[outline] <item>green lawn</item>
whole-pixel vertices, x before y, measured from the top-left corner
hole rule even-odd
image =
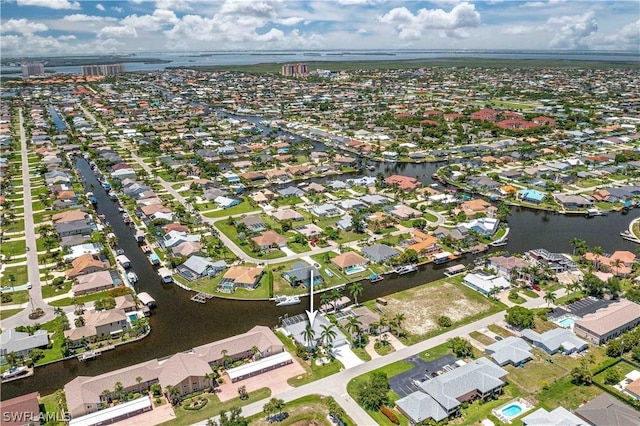
[[[69,297],[53,301],[49,305],[56,307],[69,306],[74,305],[74,301],[77,301],[79,303],[85,303],[94,301],[108,297],[110,297],[109,294],[110,290],[105,290],[105,291],[84,295],[73,298],[74,297]]]
[[[254,207],[247,201],[243,201],[238,205],[227,209],[223,209],[215,211],[204,213],[204,217],[213,218],[223,217],[231,215],[237,215],[257,211],[258,209]]]
[[[39,401],[40,411],[46,419],[57,417],[52,413],[60,413],[58,418],[63,419],[63,414],[58,405],[56,401],[55,394],[51,394],[44,397],[41,397]],[[52,420],[42,424],[49,426],[63,426],[68,423],[60,421],[60,422]]]
[[[296,196],[291,196],[287,197],[281,197],[277,199],[272,203],[274,207],[279,207],[289,205],[287,206],[291,206],[304,203],[303,202],[303,201],[300,197]]]
[[[62,359],[62,348],[64,340],[64,329],[60,318],[56,317],[55,319],[43,324],[41,328],[53,334],[50,339],[52,346],[51,348],[45,350],[45,357],[39,360],[35,365],[38,365]]]
[[[302,361],[302,365],[307,369],[307,374],[291,378],[287,381],[290,386],[297,387],[315,381],[334,374],[342,370],[343,366],[339,360],[334,360],[321,366],[317,365],[310,366],[308,362]]]
[[[26,265],[20,265],[18,266],[7,267],[0,278],[0,286],[17,286],[25,284],[28,282],[28,274]],[[9,280],[13,276],[13,281]]]
[[[326,397],[318,395],[308,395],[292,401],[286,404],[283,411],[288,413],[289,417],[282,421],[277,423],[280,426],[299,425],[303,424],[314,425],[333,426],[328,422],[327,417],[329,413],[326,403]],[[260,413],[248,418],[250,424],[260,426],[268,424],[265,413]],[[355,424],[352,419],[345,415],[342,419],[346,426],[354,426]]]
[[[49,285],[42,285],[41,288],[43,298],[48,298],[67,293],[71,290],[72,282],[68,281],[62,285],[60,289],[56,288],[59,286]]]
[[[486,346],[495,343],[495,340],[484,334],[479,332],[480,331],[473,331],[468,335],[472,338],[485,345]]]
[[[504,328],[494,324],[490,324],[487,328],[494,333],[504,338],[512,336],[514,336],[514,334],[508,330]]]
[[[516,292],[515,297],[512,297],[510,294],[507,299],[514,303],[519,304],[525,303],[526,301],[526,299],[525,299],[517,293]]]
[[[420,353],[421,358],[426,361],[432,361],[442,357],[449,354],[453,354],[451,347],[449,343],[444,343],[434,347],[425,352]]]
[[[8,241],[3,241],[0,245],[0,251],[3,255],[8,256],[15,257],[13,256],[21,255],[26,253],[26,240],[10,240]]]
[[[5,303],[0,302],[0,304],[6,305],[10,305],[27,303],[29,300],[29,291],[27,290],[23,290],[19,291],[2,293],[5,294],[9,294],[12,298],[11,302]]]
[[[534,291],[529,289],[528,289],[524,288],[526,289],[522,289],[518,290],[520,291],[528,297],[531,298],[536,298],[540,297],[540,295]]]
[[[9,309],[5,310],[0,310],[0,320],[4,320],[22,311],[22,309]]]
[[[589,386],[584,386],[576,385],[572,382],[571,377],[566,377],[552,384],[547,388],[538,393],[536,397],[542,407],[550,411],[560,406],[570,410],[575,410],[586,401],[590,400],[604,392],[601,389],[593,385]]]
[[[281,249],[273,249],[266,251],[253,252],[250,243],[247,241],[241,242],[236,229],[234,225],[230,225],[225,221],[219,221],[215,223],[215,227],[217,228],[229,238],[241,249],[249,256],[266,260],[281,258],[287,256]],[[254,236],[247,232],[246,241]]]
[[[162,423],[162,425],[171,426],[178,426],[196,423],[219,415],[221,411],[227,411],[234,407],[239,407],[267,398],[271,396],[271,392],[269,388],[262,388],[248,393],[249,398],[245,400],[241,400],[237,397],[222,403],[216,394],[211,394],[207,395],[208,403],[201,409],[196,411],[186,410],[180,406],[174,407],[176,418],[168,422]]]

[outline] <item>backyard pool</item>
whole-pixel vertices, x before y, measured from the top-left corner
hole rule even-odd
[[[366,269],[365,267],[361,266],[354,266],[345,269],[345,273],[346,275],[350,275],[365,271]]]
[[[137,321],[138,317],[137,314],[132,314],[128,315],[128,317],[131,323],[133,324]]]
[[[558,320],[554,320],[555,323],[564,328],[571,329],[572,329],[575,321],[575,319],[571,317],[565,317]]]
[[[517,398],[491,411],[501,422],[509,424],[514,419],[529,410],[533,407],[529,402],[521,398]]]
[[[506,417],[508,418],[512,418],[516,417],[523,411],[521,406],[520,408],[520,406],[516,404],[513,404],[501,410],[502,414]]]

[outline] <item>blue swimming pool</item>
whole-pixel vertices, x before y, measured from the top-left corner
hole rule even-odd
[[[507,419],[513,418],[519,415],[523,411],[521,406],[517,404],[512,404],[501,410],[501,412]]]
[[[345,269],[345,273],[346,275],[350,275],[365,271],[366,269],[365,267],[361,266],[354,266]]]
[[[559,325],[565,328],[570,328],[574,325],[574,321],[575,322],[573,318],[565,318],[557,322]]]
[[[136,322],[138,318],[137,314],[132,314],[128,315],[128,317],[130,321],[132,324]]]

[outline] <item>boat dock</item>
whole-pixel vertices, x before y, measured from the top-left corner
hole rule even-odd
[[[640,239],[631,234],[629,231],[624,231],[620,233],[620,235],[624,240],[629,241],[636,243],[640,243]]]
[[[465,265],[461,264],[459,264],[446,268],[444,274],[444,275],[448,277],[452,277],[453,276],[461,273],[466,269]]]
[[[88,351],[78,355],[77,357],[79,361],[85,361],[89,360],[94,359],[98,356],[101,355],[101,352],[92,351]]]
[[[207,300],[213,298],[213,295],[208,294],[200,292],[191,298],[191,300],[200,303],[206,303]]]
[[[30,377],[34,375],[34,368],[32,367],[27,367],[22,373],[15,376],[8,378],[4,379],[6,378],[1,379],[1,383],[5,383],[10,382],[28,377]]]

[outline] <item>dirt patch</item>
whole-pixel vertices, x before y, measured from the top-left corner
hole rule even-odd
[[[276,423],[281,426],[331,426],[331,423],[327,420],[328,410],[324,404],[313,402],[303,405],[298,405],[292,408],[284,409],[290,416],[282,422]],[[254,422],[252,422],[252,425],[259,426],[269,426],[274,424],[272,423],[268,423],[265,416]]]
[[[382,309],[391,318],[398,313],[403,313],[406,318],[402,326],[410,333],[418,335],[426,333],[437,328],[437,318],[442,315],[448,316],[452,321],[456,322],[488,310],[491,306],[489,302],[471,300],[455,285],[446,282],[435,287],[427,286],[404,291],[399,294],[385,297],[389,304]]]

